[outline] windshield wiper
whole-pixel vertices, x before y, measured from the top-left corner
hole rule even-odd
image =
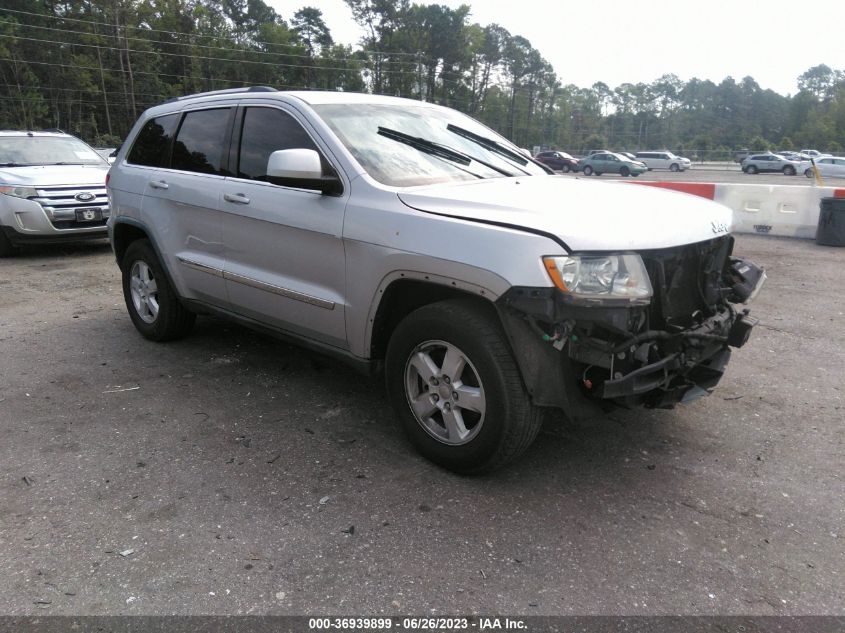
[[[513,173],[492,164],[449,147],[421,137],[412,136],[392,129],[378,126],[378,134],[413,147],[418,150],[463,165],[469,165],[474,161],[505,176],[514,177]]]
[[[29,163],[4,162],[6,163],[0,163],[0,167],[19,167],[32,166],[35,164]]]
[[[526,165],[529,161],[542,167],[547,171],[544,165],[533,159],[527,158],[521,154],[512,150],[495,140],[474,133],[458,126],[451,124],[447,124],[447,130],[455,134],[471,141],[522,166]],[[526,175],[530,172],[521,169]]]
[[[96,164],[94,163],[74,162],[70,162],[62,161],[64,162],[46,163],[44,164],[49,165],[77,165]]]

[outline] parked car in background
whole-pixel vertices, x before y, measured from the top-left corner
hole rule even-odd
[[[833,155],[827,153],[823,153],[813,149],[803,149],[799,152],[811,158],[815,159],[823,157],[829,157]]]
[[[624,177],[631,176],[637,176],[648,171],[648,169],[644,163],[632,160],[619,154],[610,152],[603,152],[594,154],[581,160],[579,164],[579,168],[586,176],[595,175],[600,176],[604,173],[613,173],[618,174]]]
[[[645,187],[626,187],[553,176],[492,130],[459,112],[430,103],[375,95],[332,92],[281,92],[255,86],[175,99],[146,111],[132,129],[111,170],[107,189],[116,207],[108,225],[130,319],[142,336],[157,342],[187,336],[198,313],[215,313],[345,360],[365,371],[382,371],[395,417],[419,451],[437,464],[466,474],[496,469],[522,454],[539,434],[543,408],[558,408],[576,415],[610,404],[664,408],[705,395],[719,382],[734,347],[744,345],[755,323],[741,306],[754,297],[766,276],[754,263],[734,257],[731,209],[702,198]],[[152,362],[162,349],[151,345],[138,352]]]
[[[579,161],[566,152],[551,150],[553,151],[544,151],[537,154],[534,159],[546,165],[552,169],[557,171],[561,171],[567,173],[571,171],[578,171],[578,165]]]
[[[17,246],[34,243],[54,243],[83,241],[108,237],[106,223],[109,216],[109,206],[104,182],[110,165],[95,150],[79,139],[61,132],[21,131],[0,131],[0,257],[13,255]]]
[[[585,154],[585,158],[596,154],[603,153],[609,153],[610,151],[611,150],[595,149],[594,150],[590,150]]]
[[[636,153],[635,159],[645,164],[649,170],[658,169],[668,169],[673,172],[685,171],[691,167],[691,162],[688,158],[680,157],[669,151],[664,150],[662,151],[645,151]]]
[[[815,164],[821,176],[831,178],[845,178],[845,157],[823,157],[815,160]],[[803,171],[804,175],[809,178],[814,176],[813,170],[811,164],[802,163]]]
[[[765,172],[781,172],[785,175],[793,176],[801,169],[802,165],[799,161],[789,160],[781,156],[771,153],[765,153],[751,155],[742,161],[741,166],[742,171],[748,174],[755,174]]]
[[[735,150],[733,154],[733,158],[734,162],[738,163],[742,163],[743,160],[755,152],[749,149],[738,149],[740,150]]]
[[[614,152],[616,153],[627,158],[631,160],[636,160],[636,158],[635,154],[628,152]]]

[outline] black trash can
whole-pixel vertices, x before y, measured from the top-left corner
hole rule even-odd
[[[817,230],[816,243],[821,245],[838,246],[845,246],[845,198],[826,197],[821,199],[820,206],[820,211]]]

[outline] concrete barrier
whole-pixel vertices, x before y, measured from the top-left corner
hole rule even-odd
[[[681,182],[627,181],[634,184],[664,188],[710,199],[730,207],[733,212],[733,231],[741,233],[752,233],[813,239],[816,235],[821,197],[845,198],[845,188],[808,186]]]

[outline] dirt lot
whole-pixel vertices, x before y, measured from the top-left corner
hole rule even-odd
[[[106,246],[31,250],[0,265],[0,614],[455,613],[586,614],[845,614],[845,507],[843,405],[845,366],[845,294],[841,287],[845,250],[817,246],[813,242],[740,235],[737,251],[767,266],[770,280],[752,310],[762,320],[748,346],[736,352],[726,377],[712,396],[675,411],[624,411],[578,426],[550,419],[537,443],[517,466],[486,478],[459,478],[418,458],[395,426],[380,383],[329,361],[215,319],[201,318],[194,335],[178,344],[156,345],[136,335],[123,306],[117,269]]]

